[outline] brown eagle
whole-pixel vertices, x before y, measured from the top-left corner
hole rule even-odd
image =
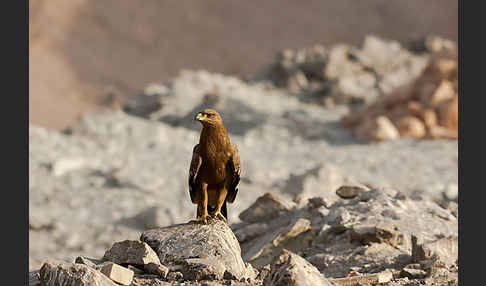
[[[203,127],[200,136],[200,141],[194,148],[188,177],[190,198],[193,204],[197,204],[197,212],[196,221],[206,223],[208,222],[209,215],[227,222],[227,211],[226,202],[233,203],[238,191],[237,186],[240,179],[240,161],[237,146],[231,143],[221,117],[215,110],[209,109],[205,109],[195,115],[195,120],[199,121]]]

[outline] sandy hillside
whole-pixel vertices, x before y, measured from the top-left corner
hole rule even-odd
[[[360,45],[365,35],[373,33],[386,38],[406,41],[434,33],[457,41],[457,1],[427,1],[413,7],[407,2],[390,2],[385,0],[360,2],[350,1],[327,1],[311,0],[298,2],[289,0],[259,2],[221,1],[211,0],[194,2],[149,0],[141,2],[108,0],[104,1],[62,1],[29,0],[30,20],[30,57],[29,108],[30,122],[55,129],[61,129],[71,124],[82,112],[93,110],[105,96],[112,94],[122,97],[136,93],[153,81],[167,81],[175,77],[181,69],[205,69],[226,74],[247,75],[272,61],[276,52],[284,48],[297,48],[319,43],[326,45],[338,42]]]

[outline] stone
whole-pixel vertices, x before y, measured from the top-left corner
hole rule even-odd
[[[359,224],[355,225],[351,228],[350,237],[351,241],[358,241],[363,244],[369,244],[373,242],[378,243],[385,242],[392,246],[396,246],[397,244],[398,232],[396,227],[390,223],[380,222],[379,224],[373,225]]]
[[[37,271],[30,271],[28,275],[28,286],[38,286],[42,285],[40,283],[39,277],[40,279],[39,270],[35,270]]]
[[[130,240],[127,240],[114,243],[110,249],[105,252],[103,259],[119,264],[126,264],[143,265],[151,263],[160,264],[159,258],[152,248],[146,243],[141,241]]]
[[[430,96],[429,100],[429,104],[434,107],[438,107],[439,106],[443,103],[450,100],[454,97],[456,93],[451,82],[446,80],[443,80],[431,96]]]
[[[381,285],[381,283],[386,283],[390,282],[393,278],[393,273],[387,270],[382,272],[374,274],[342,278],[332,279],[328,280],[337,285],[341,286],[360,285]]]
[[[394,124],[385,116],[378,116],[378,117],[368,120],[364,122],[355,129],[355,134],[359,139],[376,141],[393,140],[399,138],[400,134]]]
[[[452,265],[457,262],[458,258],[458,236],[451,236],[443,238],[431,242],[419,243],[418,237],[412,236],[412,258],[414,262],[419,262],[425,260],[436,259],[448,265]]]
[[[282,213],[288,212],[292,208],[291,204],[277,195],[273,193],[266,193],[260,197],[247,209],[240,213],[239,217],[242,221],[250,223],[259,221],[259,220],[263,219],[267,220],[276,217]]]
[[[146,273],[147,272],[139,268],[132,265],[128,265],[127,268],[135,273],[133,274],[136,275],[142,275]]]
[[[100,271],[109,278],[115,282],[124,285],[130,285],[133,279],[134,273],[133,271],[127,268],[126,268],[114,263],[110,263],[108,264],[103,266]]]
[[[53,261],[48,261],[44,263],[39,272],[41,285],[50,286],[69,286],[73,285],[86,286],[90,286],[94,285],[101,286],[116,286],[116,284],[100,272],[86,265],[75,263],[77,264]]]
[[[239,279],[244,278],[254,278],[254,272],[247,268],[241,257],[241,251],[240,246],[235,236],[226,223],[218,220],[210,220],[209,224],[190,223],[174,225],[167,227],[148,230],[142,233],[140,240],[145,242],[153,248],[159,257],[161,263],[170,269],[174,268],[180,268],[179,272],[183,273],[184,278],[191,277],[222,277],[226,271],[229,276]]]
[[[79,256],[75,259],[75,263],[83,264],[88,266],[94,269],[99,270],[105,265],[109,263],[108,261],[91,258],[90,258],[83,256]]]
[[[224,278],[234,280],[240,280],[229,272],[227,272],[225,266],[221,263],[216,258],[212,257],[210,258],[191,258],[185,259],[185,263],[181,271],[184,275],[184,280],[220,280]]]
[[[414,116],[404,116],[396,121],[395,124],[396,127],[399,132],[401,137],[422,138],[426,135],[426,129],[424,124],[421,120]]]
[[[303,218],[292,219],[288,224],[286,219],[281,221],[281,225],[266,232],[265,234],[258,238],[242,244],[242,247],[244,251],[243,259],[248,262],[257,267],[260,267],[272,262],[275,257],[279,255],[283,248],[296,252],[304,248],[309,246],[312,241],[315,237],[315,235],[311,230],[311,220]]]
[[[283,250],[282,254],[276,258],[271,267],[271,271],[264,281],[264,286],[282,286],[287,285],[291,286],[320,285],[332,285],[323,274],[321,274],[317,268],[308,262],[302,257],[287,250]]]
[[[440,125],[445,127],[456,132],[458,131],[458,97],[456,94],[453,98],[442,103],[439,107],[439,113],[438,111]]]
[[[336,190],[336,194],[340,197],[344,199],[351,199],[357,196],[362,192],[368,191],[371,190],[367,187],[363,185],[345,185],[340,187]]]
[[[421,269],[416,269],[405,267],[407,268],[403,268],[400,272],[400,277],[406,277],[410,279],[421,279],[426,277],[427,276],[427,272]]]
[[[145,265],[144,266],[144,271],[147,273],[156,275],[162,278],[166,278],[169,271],[169,269],[165,266],[151,262]]]
[[[173,280],[177,281],[185,279],[184,278],[183,273],[182,273],[179,271],[172,271],[168,273],[167,278],[169,280]]]
[[[438,125],[438,118],[437,114],[434,109],[428,108],[426,109],[424,109],[421,115],[422,121],[423,119],[425,126],[428,128],[432,128],[430,127],[434,126]]]
[[[436,125],[438,126],[433,126],[429,127],[429,134],[430,138],[435,139],[458,139],[458,132],[453,130],[451,130],[445,127]]]

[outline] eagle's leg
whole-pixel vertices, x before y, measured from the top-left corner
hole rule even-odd
[[[223,220],[225,222],[227,222],[227,220],[223,214],[221,213],[221,209],[225,201],[227,193],[227,189],[226,188],[222,188],[219,192],[218,196],[216,209],[213,215],[213,217]]]
[[[202,222],[205,224],[209,223],[208,222],[208,218],[210,218],[207,211],[208,199],[207,188],[207,184],[203,182],[201,190],[201,198],[198,203],[197,212],[197,216],[196,221],[198,222]]]

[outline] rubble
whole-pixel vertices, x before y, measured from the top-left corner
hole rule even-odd
[[[298,285],[370,285],[393,282],[399,285],[412,281],[433,285],[438,281],[457,282],[458,252],[458,227],[457,218],[449,208],[444,208],[432,201],[409,197],[391,188],[376,188],[350,184],[338,188],[340,194],[348,188],[351,192],[326,205],[324,197],[311,198],[303,204],[296,204],[289,197],[273,194],[264,194],[242,213],[242,222],[229,226],[224,222],[212,219],[208,225],[192,222],[147,230],[141,234],[140,241],[126,240],[114,243],[101,260],[79,256],[74,264],[45,262],[40,271],[39,282],[50,286],[57,281],[86,281],[96,279],[108,284],[101,274],[122,285],[144,285],[150,283],[173,285],[184,282],[200,285],[211,282],[215,285]],[[30,279],[34,285],[37,277],[32,272]],[[72,276],[70,268],[82,274]]]
[[[452,212],[431,201],[413,199],[395,190],[388,188],[370,188],[370,190],[361,192],[352,198],[341,199],[327,207],[319,203],[317,198],[308,201],[306,205],[295,207],[291,210],[269,220],[262,219],[256,222],[243,222],[232,226],[236,233],[258,224],[259,232],[251,236],[239,236],[244,259],[260,268],[277,258],[282,248],[292,251],[306,259],[321,271],[326,277],[343,278],[349,274],[349,269],[353,269],[363,275],[387,270],[400,271],[411,263],[437,257],[431,253],[440,253],[444,256],[442,264],[446,265],[457,260],[457,240],[446,240],[437,242],[437,237],[457,235],[458,222]],[[296,221],[307,222],[306,228],[300,228],[299,243],[293,242],[294,237],[287,234]],[[417,247],[413,237],[419,237],[419,240],[427,242]],[[283,197],[274,197],[284,204],[290,199]],[[410,270],[418,275],[423,272]],[[443,245],[440,249],[436,248],[438,244]],[[425,251],[422,245],[429,246]],[[252,212],[250,207],[246,212]]]
[[[426,66],[428,59],[427,55],[423,55],[411,52],[395,41],[383,39],[373,35],[367,35],[364,40],[362,47],[358,48],[343,44],[339,44],[329,47],[318,45],[298,50],[287,49],[280,52],[277,56],[274,63],[255,75],[251,80],[258,81],[271,81],[276,87],[284,88],[297,95],[301,100],[325,105],[355,103],[370,103],[400,87],[410,83],[420,75]]]
[[[352,129],[356,137],[372,141],[387,140],[396,138],[381,138],[374,135],[373,129],[368,127],[379,118],[388,118],[398,131],[400,137],[439,139],[458,139],[458,69],[457,46],[447,45],[446,49],[435,49],[430,53],[426,68],[412,82],[398,86],[387,95],[357,110],[353,110],[342,118],[341,122],[344,127]]]

